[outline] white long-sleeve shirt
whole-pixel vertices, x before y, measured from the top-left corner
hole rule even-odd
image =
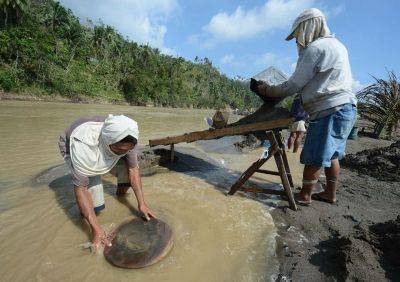
[[[287,81],[279,85],[267,87],[269,95],[277,97],[284,97],[299,93],[301,96],[303,108],[312,116],[324,111],[349,103],[356,105],[357,101],[355,96],[351,89],[352,81],[351,71],[347,51],[344,45],[333,36],[320,38],[316,40],[300,52],[295,72]]]

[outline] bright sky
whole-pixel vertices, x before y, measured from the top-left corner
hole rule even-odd
[[[209,58],[220,71],[231,77],[239,76],[247,78],[273,65],[289,75],[293,72],[297,58],[296,43],[284,41],[295,17],[304,9],[314,7],[321,9],[327,16],[330,29],[348,48],[354,81],[353,86],[357,89],[372,82],[371,76],[386,77],[387,71],[394,70],[400,77],[400,18],[398,14],[400,7],[399,0],[272,0],[193,0],[189,1],[177,0],[98,0],[94,1],[82,0],[60,0],[61,4],[69,8],[82,20],[91,19],[95,22],[99,19],[106,24],[113,26],[122,34],[135,41],[159,48],[162,52],[192,60],[197,56]]]

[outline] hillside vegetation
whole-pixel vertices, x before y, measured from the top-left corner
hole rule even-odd
[[[144,105],[150,103],[159,106],[210,108],[219,108],[227,106],[238,108],[255,108],[259,103],[258,98],[248,90],[243,82],[231,79],[220,73],[208,58],[197,58],[192,62],[184,59],[163,54],[157,49],[127,40],[112,27],[102,24],[94,24],[89,21],[83,25],[70,10],[51,0],[39,1],[6,0],[0,3],[0,88],[7,92],[30,93],[37,95],[61,95],[76,101],[95,99],[103,99],[117,102],[126,101],[135,105]]]

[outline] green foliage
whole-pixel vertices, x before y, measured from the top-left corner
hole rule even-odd
[[[18,73],[16,69],[11,67],[6,66],[6,67],[0,69],[0,88],[1,88],[6,91],[18,90],[18,89],[20,85],[19,84]]]
[[[4,26],[5,27],[11,24],[16,24],[20,22],[25,12],[26,13],[28,9],[29,0],[0,0],[0,26]]]
[[[360,113],[362,117],[374,123],[374,133],[377,137],[381,137],[385,131],[390,136],[399,127],[400,121],[400,84],[394,72],[389,72],[387,80],[374,78],[376,82],[372,85],[366,88],[357,94],[359,101],[360,101],[359,106]]]
[[[17,24],[5,25],[0,30],[0,87],[7,91],[39,89],[48,94],[57,93],[76,100],[87,97],[104,98],[110,100],[125,100],[132,104],[139,105],[150,103],[161,106],[178,107],[223,108],[228,105],[237,108],[256,108],[260,102],[256,95],[252,94],[245,83],[228,78],[220,73],[208,58],[201,59],[196,57],[194,62],[162,54],[157,49],[126,40],[111,27],[103,24],[94,25],[90,22],[83,26],[72,12],[53,0],[33,1],[35,2],[15,1],[22,4],[13,8],[20,14],[24,11]],[[29,6],[29,10],[22,8]]]

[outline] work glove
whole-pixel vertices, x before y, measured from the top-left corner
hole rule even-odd
[[[258,95],[264,102],[266,104],[273,106],[280,102],[283,98],[281,97],[270,97],[267,95],[266,94],[266,88],[270,87],[269,86],[269,85],[262,81],[254,80],[256,79],[251,78],[250,85],[250,90]]]

